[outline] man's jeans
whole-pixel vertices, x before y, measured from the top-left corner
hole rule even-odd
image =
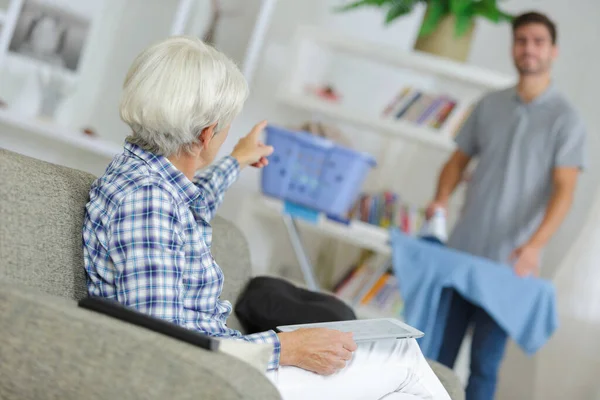
[[[469,324],[473,323],[474,329],[471,350],[470,375],[466,395],[466,400],[490,400],[494,398],[498,371],[505,351],[507,336],[503,329],[482,309],[468,301],[455,291],[453,291],[452,298],[443,340],[438,358],[439,362],[449,367],[453,368],[459,350]]]

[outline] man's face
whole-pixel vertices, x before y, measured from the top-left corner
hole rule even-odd
[[[557,48],[552,42],[552,38],[549,30],[545,25],[538,23],[532,23],[520,27],[514,32],[513,53],[514,64],[521,75],[536,75],[549,71],[553,62],[556,57],[558,52]]]

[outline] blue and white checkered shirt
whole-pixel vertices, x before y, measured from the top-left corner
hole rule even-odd
[[[272,343],[275,347],[268,369],[275,369],[279,366],[280,343],[274,331],[243,336],[240,332],[226,327],[226,320],[232,310],[231,302],[220,300],[224,278],[223,273],[211,255],[212,229],[209,223],[223,199],[224,193],[235,181],[239,173],[239,165],[233,157],[226,157],[197,175],[193,183],[166,158],[152,154],[131,143],[126,143],[124,152],[113,160],[102,177],[96,180],[92,186],[86,210],[83,231],[83,248],[89,295],[114,299],[147,314],[215,337],[236,338],[252,342]]]

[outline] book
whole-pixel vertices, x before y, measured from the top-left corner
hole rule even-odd
[[[416,123],[425,110],[430,107],[433,102],[436,101],[434,97],[428,94],[422,94],[416,102],[412,104],[410,108],[406,112],[401,119],[408,121]]]
[[[444,124],[452,112],[455,108],[457,104],[454,100],[448,100],[444,106],[439,112],[435,121],[431,126],[436,129],[440,129]]]
[[[426,124],[430,121],[432,117],[436,115],[446,102],[447,98],[444,96],[438,96],[431,104],[421,115],[417,120],[417,124],[421,125],[422,124]]]
[[[423,94],[423,93],[419,91],[415,91],[413,94],[412,92],[410,96],[407,96],[406,101],[402,103],[400,107],[395,116],[397,120],[398,119],[402,118],[412,106],[414,104],[418,101]]]
[[[377,281],[368,291],[359,302],[363,305],[366,305],[370,303],[377,293],[382,289],[390,275],[389,273],[384,273]]]
[[[340,297],[347,300],[353,299],[359,292],[362,288],[362,287],[368,280],[370,276],[368,272],[368,267],[364,264],[360,264],[356,269],[350,278],[335,294]]]
[[[387,117],[394,116],[396,111],[403,100],[409,95],[412,90],[412,88],[408,87],[406,87],[392,100],[384,110],[382,115],[385,119]]]

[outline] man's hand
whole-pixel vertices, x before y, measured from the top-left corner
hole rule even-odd
[[[268,123],[266,121],[262,121],[253,127],[249,134],[242,138],[241,138],[231,154],[238,162],[241,168],[251,165],[257,168],[261,168],[269,164],[266,157],[273,153],[273,146],[267,146],[259,140],[260,134]]]
[[[323,375],[330,375],[345,367],[347,362],[352,358],[352,353],[358,348],[350,333],[344,333],[339,331],[320,328],[312,328],[308,329],[300,329],[296,331],[278,334],[281,344],[280,365],[284,366],[287,365],[294,366]]]
[[[541,247],[529,244],[525,244],[514,251],[511,256],[511,262],[515,261],[514,267],[516,274],[521,277],[525,277],[530,275],[537,276],[539,275],[539,271],[541,251]]]

